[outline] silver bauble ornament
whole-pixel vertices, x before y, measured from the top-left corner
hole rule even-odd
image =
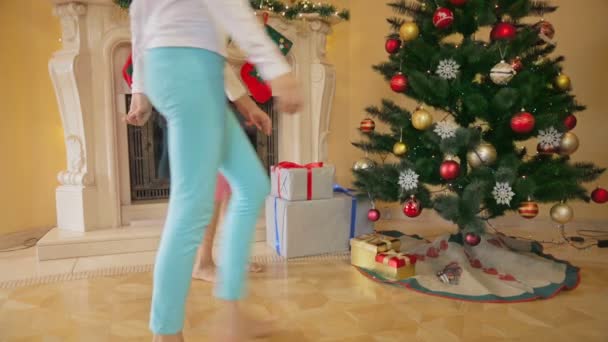
[[[490,76],[491,80],[496,84],[501,85],[505,85],[509,83],[509,82],[515,75],[517,73],[511,64],[507,63],[503,60],[497,64],[491,69]]]
[[[488,166],[493,165],[497,158],[497,152],[493,145],[486,143],[481,143],[472,150],[467,153],[467,161],[469,165],[473,168],[477,168],[483,166]]]
[[[375,163],[374,161],[366,157],[363,158],[355,162],[353,166],[353,170],[358,171],[365,171],[374,168],[376,164]]]

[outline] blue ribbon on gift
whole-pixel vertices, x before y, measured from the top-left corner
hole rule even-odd
[[[277,255],[281,256],[280,243],[279,231],[278,222],[277,212],[278,207],[277,205],[278,197],[274,197],[274,215],[275,235],[275,249],[277,253]]]
[[[356,190],[345,188],[335,183],[333,187],[333,192],[338,193],[342,193],[350,197],[351,197],[351,210],[350,231],[350,235],[349,239],[355,238],[355,229],[357,213],[357,198],[352,192]]]

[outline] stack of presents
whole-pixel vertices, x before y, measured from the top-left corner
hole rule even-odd
[[[320,163],[301,165],[289,162],[283,162],[271,167],[271,194],[266,201],[266,240],[270,247],[274,249],[278,255],[287,258],[293,258],[341,252],[351,250],[352,265],[373,271],[387,279],[396,281],[414,276],[416,258],[399,252],[401,240],[373,232],[373,223],[366,218],[372,205],[368,199],[359,197],[351,190],[334,184],[335,168],[331,165]]]

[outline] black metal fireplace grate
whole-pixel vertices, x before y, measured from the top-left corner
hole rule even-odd
[[[167,158],[164,141],[165,137],[163,128],[164,120],[158,112],[154,111],[149,121],[143,127],[128,126],[128,137],[129,167],[131,187],[131,200],[134,202],[164,200],[168,199],[170,187],[168,173],[158,169],[162,158]],[[278,156],[278,115],[275,111],[272,101],[261,105],[262,109],[270,115],[273,123],[273,134],[268,137],[250,128],[246,129],[247,134],[255,148],[266,170],[269,170],[270,166],[276,164]],[[126,95],[126,108],[130,107],[131,95]]]

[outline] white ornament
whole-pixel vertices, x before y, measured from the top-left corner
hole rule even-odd
[[[540,146],[547,149],[550,148],[554,148],[559,147],[562,139],[563,133],[558,131],[552,126],[545,130],[540,130],[538,135]]]
[[[451,138],[456,136],[456,131],[458,127],[457,125],[449,121],[442,121],[437,123],[434,132],[443,139],[446,139]]]
[[[494,187],[492,194],[494,198],[498,204],[510,205],[510,202],[515,194],[512,190],[511,186],[506,182],[497,182]]]
[[[507,63],[503,60],[497,64],[491,69],[490,76],[491,80],[496,84],[501,85],[505,85],[515,76],[516,72],[512,65]]]
[[[418,185],[418,181],[419,175],[411,169],[406,169],[408,170],[405,170],[400,173],[399,180],[398,184],[400,185],[402,189],[407,191],[416,189]]]
[[[460,67],[455,60],[451,59],[445,59],[440,61],[436,71],[436,74],[440,77],[447,80],[450,79],[455,79],[458,75],[459,69]]]

